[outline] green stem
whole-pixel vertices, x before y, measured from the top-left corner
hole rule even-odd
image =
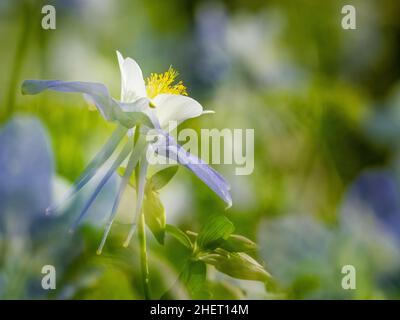
[[[147,252],[146,245],[145,219],[144,214],[142,209],[138,223],[138,233],[140,252],[141,266],[142,280],[144,291],[144,295],[146,300],[150,300],[149,279],[149,272]]]
[[[143,209],[141,208],[139,213],[138,220],[138,226],[137,224],[138,231],[138,235],[140,254],[141,269],[142,277],[142,281],[145,299],[148,300],[150,299],[149,278],[149,272],[147,250],[146,241],[146,237],[145,218]],[[136,188],[137,198],[138,196],[139,188],[138,184],[140,180],[140,164],[139,162],[135,170],[135,180],[137,184]],[[134,141],[136,145],[140,135],[140,125],[138,125],[135,130]],[[147,168],[143,168],[144,171]]]

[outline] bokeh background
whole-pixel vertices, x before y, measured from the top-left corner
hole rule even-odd
[[[177,69],[190,94],[217,114],[188,121],[184,126],[195,128],[253,128],[255,132],[255,169],[251,176],[236,176],[233,165],[216,166],[232,185],[233,207],[225,212],[223,203],[198,179],[182,168],[161,194],[167,213],[167,222],[196,232],[210,216],[223,212],[235,223],[236,232],[256,241],[259,247],[256,257],[274,277],[275,284],[269,287],[257,282],[236,280],[209,268],[208,275],[213,298],[236,299],[395,299],[400,297],[400,142],[400,2],[395,0],[325,1],[239,0],[225,1],[165,0],[161,1],[61,0],[55,1],[1,0],[0,8],[0,298],[101,299],[142,299],[137,248],[123,249],[121,244],[128,228],[123,218],[114,226],[102,256],[96,255],[106,214],[110,211],[118,177],[109,182],[76,235],[69,235],[66,230],[90,191],[90,185],[58,216],[45,217],[43,212],[52,199],[60,197],[110,135],[114,125],[106,123],[98,113],[89,111],[87,103],[80,95],[46,93],[39,96],[21,96],[20,86],[23,79],[54,79],[104,82],[115,97],[119,97],[120,78],[115,49],[139,61],[145,75],[166,71],[171,64]],[[149,234],[152,296],[156,299],[176,280],[185,257],[185,249],[169,237],[164,247],[157,244]],[[57,290],[46,291],[41,288],[41,267],[48,264],[55,265],[57,272]],[[354,4],[357,14],[357,30],[343,30],[341,9],[344,4]],[[41,9],[44,4],[53,4],[57,11],[56,30],[43,30]],[[342,290],[343,265],[353,265],[357,270],[356,290]],[[130,199],[120,209],[122,217],[133,211]],[[183,289],[175,298],[189,298]]]

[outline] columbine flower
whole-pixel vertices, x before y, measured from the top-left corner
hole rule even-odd
[[[81,82],[67,82],[56,80],[26,80],[22,85],[22,94],[36,94],[46,90],[83,93],[94,104],[105,120],[117,123],[117,128],[104,146],[94,158],[74,184],[66,198],[68,199],[84,186],[96,173],[101,166],[108,160],[124,137],[132,129],[138,130],[136,144],[133,137],[125,144],[108,171],[101,180],[73,225],[72,230],[77,226],[107,181],[128,157],[126,168],[99,249],[100,253],[114,219],[121,196],[136,166],[140,162],[140,170],[137,183],[137,198],[135,216],[137,217],[142,205],[148,164],[146,157],[147,150],[150,146],[156,153],[174,160],[188,168],[213,190],[216,194],[231,207],[232,201],[229,191],[229,186],[221,175],[198,158],[190,154],[177,144],[166,130],[175,128],[170,123],[178,124],[190,118],[198,117],[206,112],[197,101],[187,96],[186,89],[182,82],[174,83],[178,74],[171,66],[164,74],[151,74],[146,83],[139,65],[131,58],[124,59],[121,54],[117,52],[118,60],[121,73],[121,100],[119,101],[111,97],[105,85],[99,83]],[[146,138],[147,133],[155,130],[161,138],[157,142],[149,143]],[[134,230],[134,223],[124,245],[128,245]],[[47,213],[57,210],[58,206],[52,206],[47,209]]]

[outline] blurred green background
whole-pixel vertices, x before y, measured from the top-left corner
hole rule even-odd
[[[210,268],[208,272],[212,298],[235,299],[361,299],[366,298],[391,299],[400,298],[400,188],[400,143],[400,2],[396,0],[323,1],[311,0],[287,1],[264,0],[202,1],[176,0],[151,1],[71,0],[45,1],[1,0],[0,5],[0,172],[0,298],[125,299],[142,298],[136,248],[125,249],[120,245],[128,227],[123,221],[113,228],[102,256],[96,256],[96,249],[101,237],[104,219],[115,191],[115,181],[110,183],[78,233],[70,236],[66,231],[79,206],[79,198],[62,216],[46,218],[36,209],[63,193],[109,136],[114,126],[105,122],[97,112],[91,112],[82,96],[50,93],[37,96],[21,96],[20,86],[23,79],[53,79],[104,82],[114,97],[119,98],[120,78],[115,49],[139,62],[146,77],[152,72],[164,72],[171,65],[179,71],[190,95],[217,114],[190,120],[183,126],[195,128],[253,128],[255,132],[255,169],[250,176],[236,176],[233,164],[216,166],[232,185],[233,207],[225,212],[224,205],[200,180],[183,169],[161,195],[167,211],[167,222],[185,229],[198,230],[210,216],[223,212],[236,225],[236,232],[257,242],[260,247],[256,256],[273,276],[276,284],[268,288],[257,282],[234,280]],[[182,265],[185,249],[170,238],[163,248],[149,236],[152,293],[156,299],[174,283]],[[47,292],[41,289],[41,266],[51,264],[57,268],[57,290]],[[357,15],[357,30],[342,30],[341,10],[344,4],[354,4]],[[56,30],[43,30],[41,9],[44,4],[53,4],[57,11]],[[357,290],[344,290],[341,286],[343,265],[353,265],[357,271]],[[128,200],[120,209],[122,215],[129,215],[132,210]],[[175,298],[190,298],[183,290]]]

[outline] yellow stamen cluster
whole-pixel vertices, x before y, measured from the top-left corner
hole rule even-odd
[[[146,78],[146,86],[147,96],[151,99],[155,97],[160,94],[166,93],[170,94],[174,94],[187,95],[186,88],[180,80],[177,84],[173,84],[179,73],[170,66],[169,70],[161,74],[151,73],[150,77]]]

